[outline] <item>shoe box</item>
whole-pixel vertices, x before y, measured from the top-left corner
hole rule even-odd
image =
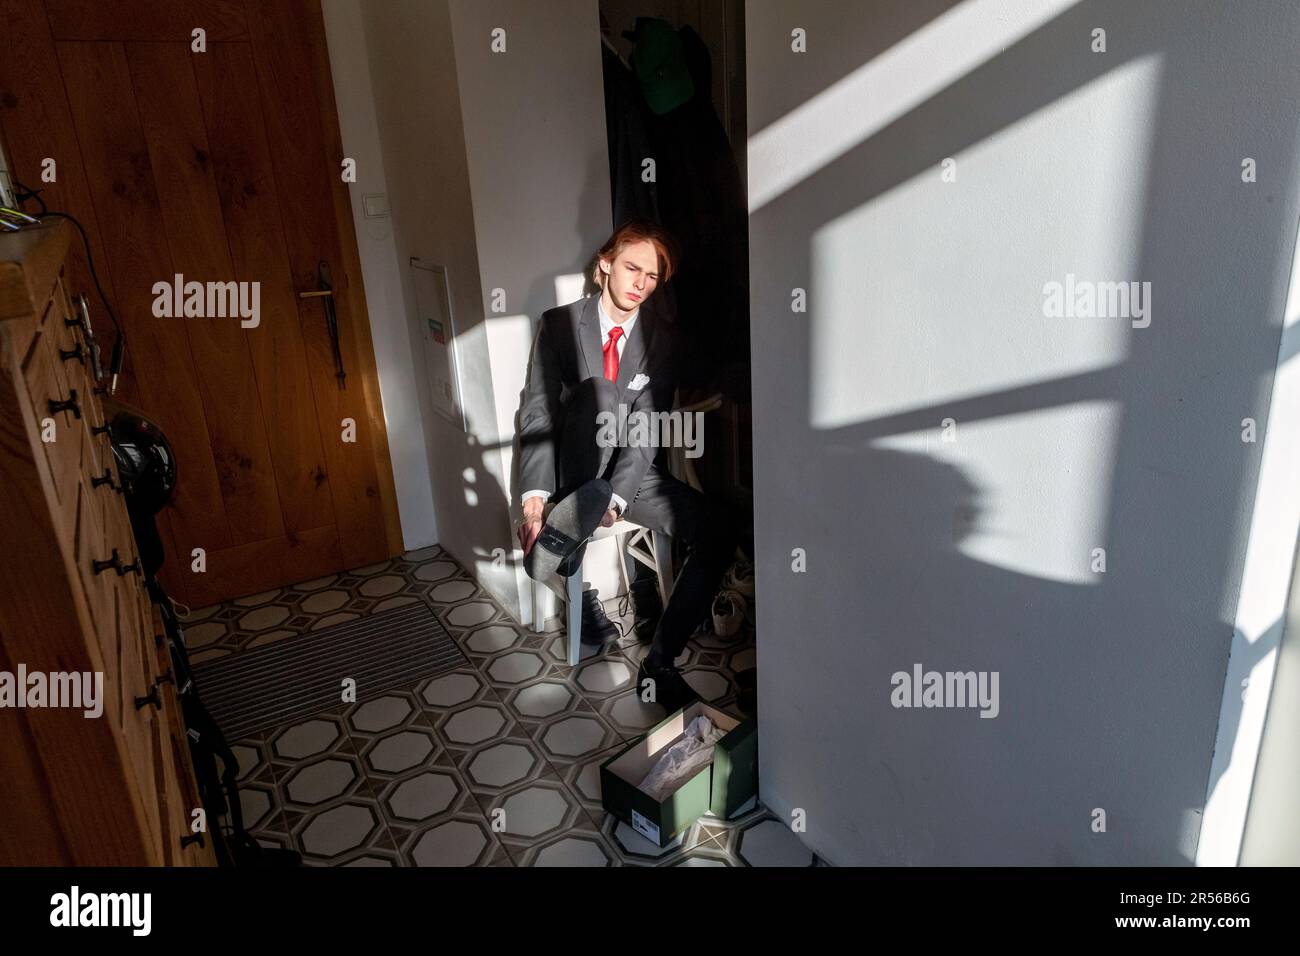
[[[599,768],[603,809],[661,848],[707,812],[725,819],[758,794],[756,716],[740,720],[698,700],[673,713],[646,734],[606,760]],[[682,738],[691,721],[703,714],[725,733],[715,746],[712,760],[660,801],[640,789],[639,785],[654,766],[662,752]]]

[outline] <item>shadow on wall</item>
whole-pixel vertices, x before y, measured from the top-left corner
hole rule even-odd
[[[530,286],[524,312],[530,317],[532,334],[534,341],[540,324],[541,315],[550,309],[574,300],[573,296],[562,296],[557,287],[557,278],[582,276],[580,297],[599,291],[591,275],[595,253],[608,236],[607,231],[597,235],[582,235],[578,232],[576,246],[584,249],[583,258],[558,273],[537,276]],[[555,223],[557,229],[564,228],[575,232],[579,230],[578,223],[597,221],[604,223],[608,220],[609,195],[607,158],[604,153],[602,139],[601,150],[589,156],[584,172],[581,207],[569,223]],[[519,413],[525,393],[522,387],[516,397],[516,412],[513,419],[514,431],[510,438],[502,440],[497,447],[514,447],[510,479],[512,490],[510,501],[512,513],[517,512],[520,495],[527,490],[519,486],[517,434],[519,427]],[[531,350],[523,361],[529,362],[531,358]],[[529,370],[525,369],[525,388]],[[522,551],[517,556],[522,561]]]
[[[439,526],[448,538],[455,530],[460,559],[474,562],[469,570],[513,614],[517,609],[524,620],[530,620],[530,590],[522,571],[522,555],[513,531],[519,500],[517,455],[498,463],[496,455],[509,455],[515,436],[466,433],[439,422],[428,444],[444,463],[455,462],[460,471],[458,483],[448,476],[445,494],[459,495],[461,500],[451,504],[441,503]],[[580,272],[582,265],[569,264],[532,277],[522,298],[509,286],[506,314],[491,312],[496,302],[496,281],[486,274],[463,280],[480,282],[482,308],[464,309],[457,317],[459,337],[468,339],[481,356],[489,414],[479,418],[493,422],[500,397],[493,392],[516,371],[500,364],[518,362],[518,377],[524,378],[528,347],[512,334],[501,335],[487,344],[486,325],[495,321],[516,322],[522,314],[531,317],[535,329],[537,316],[556,304],[556,278]],[[608,180],[602,138],[585,162],[580,204],[571,218],[550,223],[556,249],[594,247],[606,237],[579,235],[581,222],[607,222]],[[511,489],[504,488],[493,472],[506,468]],[[551,262],[554,253],[549,249],[536,252],[536,262]],[[425,407],[429,407],[426,382],[420,382]],[[473,334],[480,321],[486,327]],[[529,215],[525,207],[519,215]]]
[[[850,863],[1185,863],[1193,859],[1214,744],[1261,446],[1240,442],[1240,420],[1254,415],[1263,431],[1295,232],[1293,183],[1277,179],[1296,168],[1296,121],[1266,124],[1263,104],[1293,102],[1297,84],[1289,73],[1250,69],[1222,81],[1223,63],[1291,63],[1299,25],[1283,4],[1260,5],[1252,17],[1227,17],[1214,4],[1079,2],[832,159],[753,213],[754,303],[769,315],[755,326],[756,469],[760,501],[782,501],[784,513],[760,523],[767,582],[788,573],[789,546],[802,540],[828,541],[833,560],[820,562],[789,607],[764,604],[764,674],[773,682],[785,662],[804,672],[808,645],[773,647],[773,633],[815,634],[819,703],[799,704],[800,690],[789,687],[780,719],[800,725],[834,711],[844,726],[816,736],[803,757],[782,756],[780,787],[804,778],[806,791],[784,795],[851,833]],[[815,427],[813,328],[848,318],[819,312],[831,290],[817,286],[816,239],[824,227],[1012,128],[1102,76],[1150,54],[1160,58],[1136,234],[1107,237],[1112,244],[1129,245],[1130,277],[1152,282],[1159,308],[1152,327],[1125,333],[1123,357],[1106,367],[964,394],[826,428]],[[967,425],[1017,417],[1027,435],[1039,411],[1106,402],[1115,409],[1109,474],[1094,534],[1112,560],[1092,584],[1070,583],[992,566],[960,551],[979,525],[981,491],[958,468],[934,456],[884,449],[880,443],[935,428],[947,417]],[[925,717],[888,706],[889,675],[913,664],[1000,671],[1004,702],[997,721],[937,710]],[[917,335],[941,331],[954,316],[992,329],[985,354],[967,356],[972,367],[1011,344],[1011,319],[983,314],[975,295],[945,313],[906,317]],[[950,5],[932,4],[910,15],[900,6],[863,23],[899,42]],[[1122,837],[1089,843],[1089,812],[1100,806],[1122,825]],[[911,264],[931,281],[941,279],[935,263],[962,260],[937,233],[931,258]],[[860,55],[800,92],[807,102],[863,63]],[[780,314],[798,287],[809,287],[809,323]],[[849,738],[873,765],[814,774],[842,759]],[[1272,171],[1247,193],[1239,177],[1243,154]],[[1007,230],[1069,230],[1071,224],[1011,215]],[[845,791],[877,810],[864,819],[846,819]],[[1110,52],[1094,55],[1088,40],[1097,25],[1109,27]],[[1277,641],[1275,627],[1251,646],[1257,660]],[[1240,700],[1224,710],[1225,730],[1240,716]]]
[[[497,592],[503,581],[499,575],[485,575],[486,568],[498,569],[516,564],[511,555],[512,530],[504,503],[505,491],[493,473],[489,457],[498,446],[481,444],[474,433],[464,431],[439,418],[436,431],[437,441],[429,443],[444,464],[453,462],[461,469],[454,485],[449,474],[446,494],[458,494],[461,500],[453,502],[442,499],[438,501],[439,516],[455,513],[457,526],[473,530],[465,548],[452,548],[444,535],[442,546],[464,565],[480,586],[485,587],[509,610],[508,594]]]
[[[494,446],[482,446],[473,434],[465,433],[465,460],[477,460],[478,466],[467,466],[462,473],[462,488],[465,507],[469,516],[468,524],[486,530],[497,525],[501,517],[500,503],[506,492],[489,468],[488,455]],[[487,542],[477,542],[472,546],[476,565],[469,571],[477,580],[481,580],[481,570],[484,564],[499,568],[514,564],[509,543],[492,545],[490,537]]]

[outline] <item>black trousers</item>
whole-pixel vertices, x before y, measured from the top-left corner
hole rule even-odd
[[[710,498],[670,474],[656,463],[647,472],[623,517],[652,530],[667,534],[684,549],[685,559],[654,635],[650,653],[652,666],[671,663],[685,647],[690,637],[710,613],[712,601],[733,559],[738,540],[734,518],[727,504]],[[615,412],[617,394],[611,381],[594,378],[586,380],[568,395],[558,432],[557,463],[560,473],[560,488],[555,497],[556,501],[586,481],[609,476],[618,448],[600,447],[597,438],[599,412]],[[637,562],[629,562],[631,575],[642,570]]]

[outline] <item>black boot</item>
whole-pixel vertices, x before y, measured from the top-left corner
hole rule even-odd
[[[751,668],[734,674],[734,680],[737,687],[736,702],[737,707],[746,715],[753,715],[756,711],[757,704],[756,697],[756,670]]]
[[[669,715],[699,699],[698,694],[672,663],[659,667],[649,665],[650,658],[648,654],[641,662],[638,668],[636,691],[641,700],[661,705]]]
[[[598,597],[597,591],[593,589],[582,592],[581,619],[581,642],[588,645],[599,646],[611,641],[619,640],[621,633],[616,625],[608,619],[603,606]]]
[[[634,618],[633,628],[640,642],[645,643],[651,642],[663,612],[663,608],[656,581],[653,576],[643,573],[631,581],[629,592]]]

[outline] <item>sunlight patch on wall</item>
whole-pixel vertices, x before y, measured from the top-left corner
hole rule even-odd
[[[555,295],[555,304],[560,305],[570,303],[582,298],[586,277],[582,272],[557,276],[554,281]]]
[[[1097,284],[1140,281],[1146,175],[1159,59],[1153,56],[1109,73],[955,157],[956,182],[944,182],[939,164],[826,225],[814,235],[812,248],[810,409],[814,427],[837,428],[878,417],[1114,365],[1123,359],[1129,334],[1145,334],[1124,317],[1048,317],[1044,311],[1044,285],[1078,280]],[[1159,289],[1152,289],[1152,321],[1161,323]]]
[[[1096,571],[1094,549],[1105,546],[1116,438],[1120,425],[1121,405],[1114,401],[1096,401],[1024,412],[1012,416],[957,423],[948,441],[940,428],[874,441],[874,446],[924,455],[957,469],[976,491],[970,516],[953,516],[955,547],[966,556],[1000,568],[1046,580],[1092,586],[1101,585],[1105,575]],[[957,522],[966,521],[964,533],[958,534]]]
[[[956,82],[1076,4],[1079,0],[1040,0],[1030,5],[1021,0],[967,0],[919,29],[749,139],[748,167],[749,209],[752,214],[942,90]]]

